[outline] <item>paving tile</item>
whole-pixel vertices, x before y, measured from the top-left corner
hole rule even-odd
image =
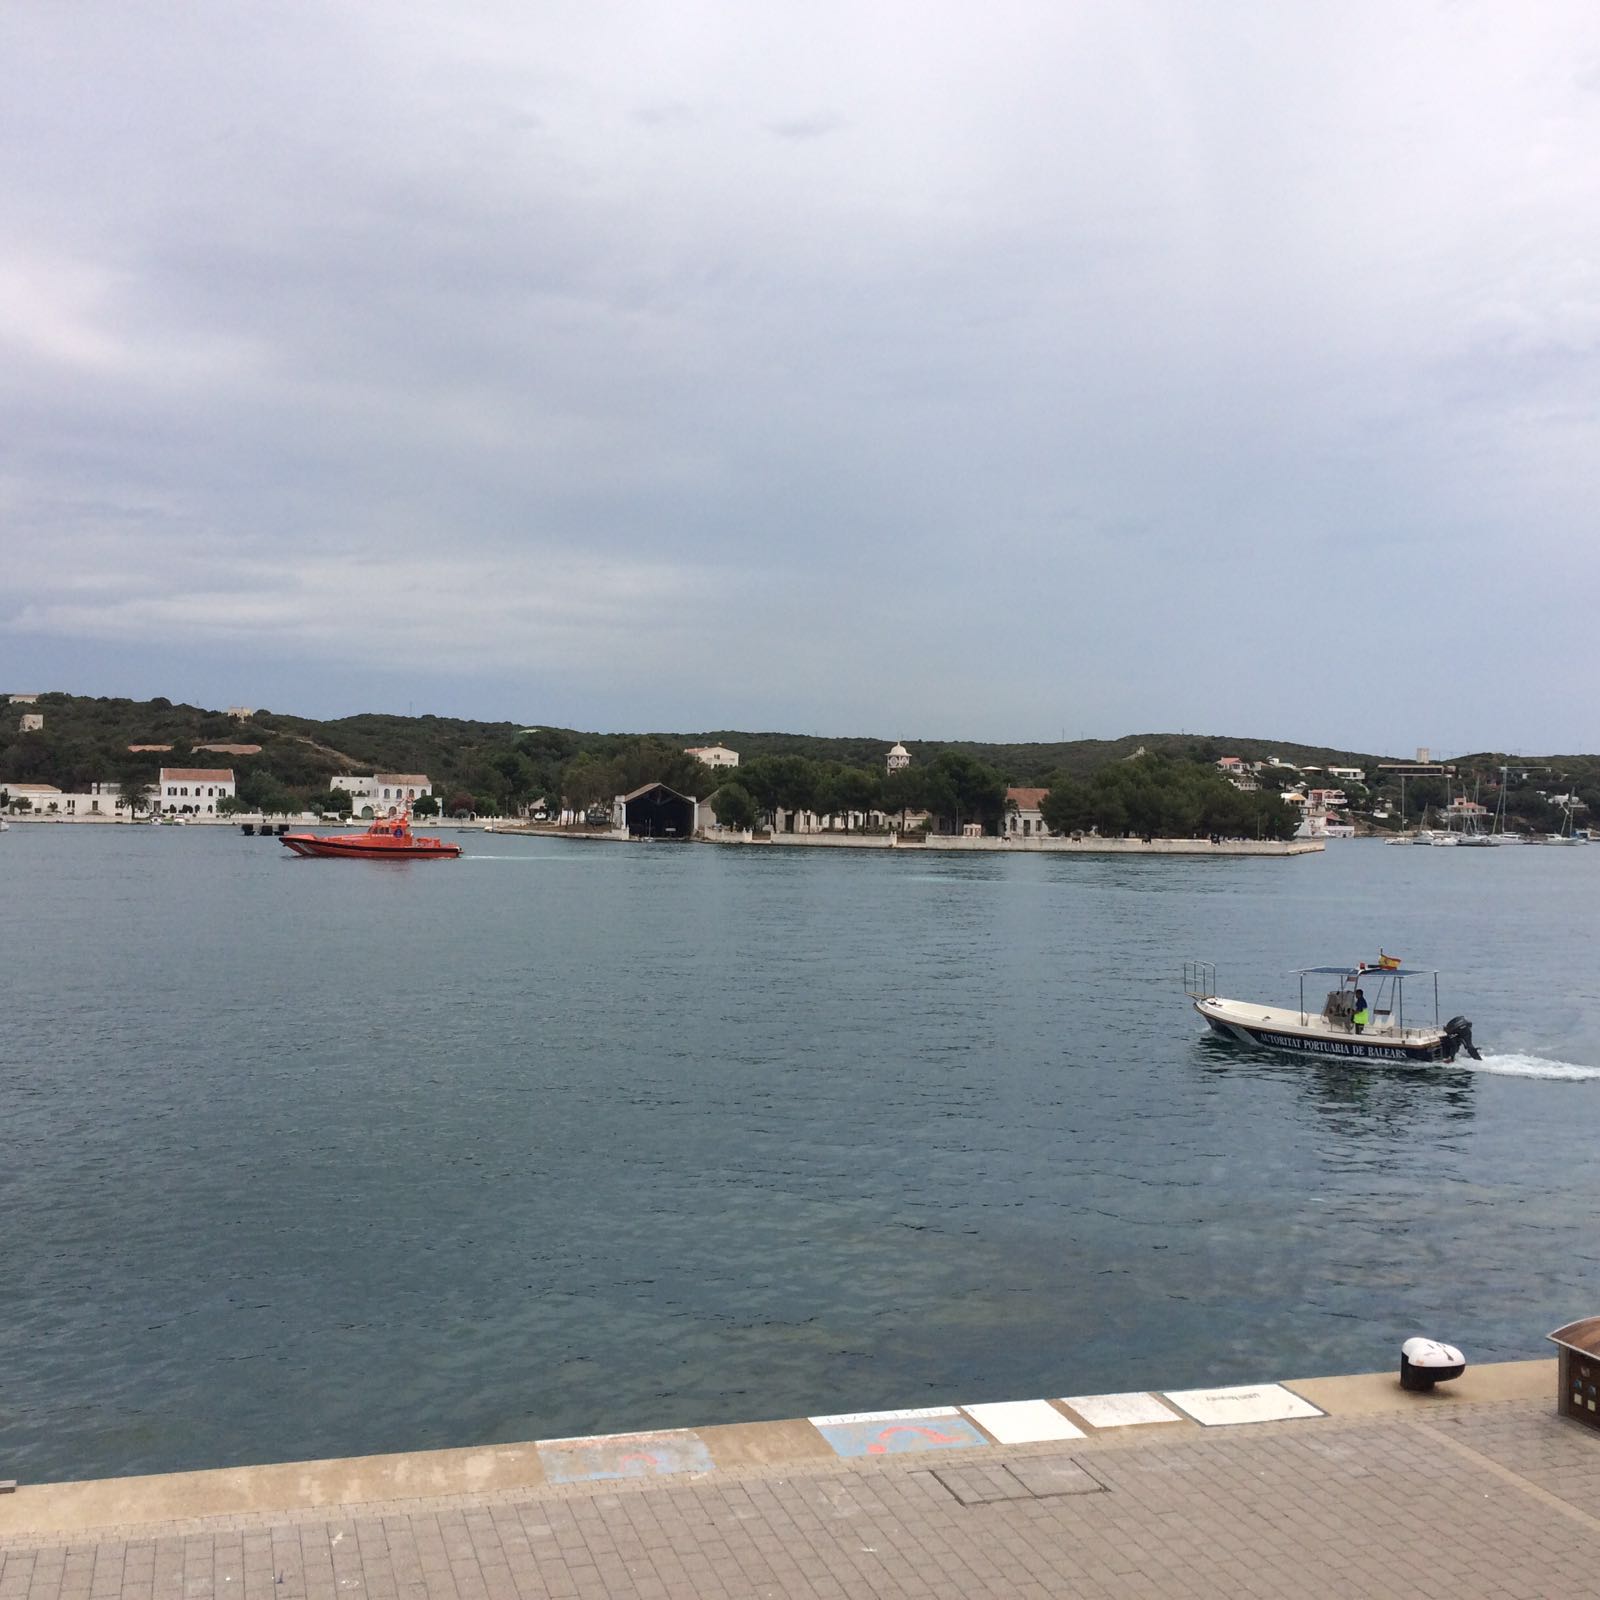
[[[855,1415],[811,1420],[818,1431],[839,1457],[895,1455],[961,1448],[983,1447],[989,1441],[953,1408]]]
[[[554,1484],[711,1472],[714,1466],[706,1446],[693,1431],[681,1430],[540,1441],[536,1447],[547,1478]]]
[[[1321,1410],[1277,1383],[1251,1386],[1235,1386],[1210,1389],[1165,1392],[1165,1398],[1197,1421],[1209,1427],[1323,1416]]]
[[[1042,1398],[1022,1401],[965,1404],[960,1408],[999,1444],[1014,1444],[1084,1438],[1083,1431]]]
[[[1097,1430],[1183,1421],[1181,1416],[1155,1396],[1146,1392],[1125,1392],[1108,1394],[1063,1397],[1062,1403]]]
[[[1102,1493],[1106,1486],[1083,1467],[1077,1459],[1069,1456],[1008,1457],[1006,1464],[1009,1471],[1033,1497]]]
[[[931,1475],[961,1504],[968,1506],[1031,1498],[1031,1491],[1001,1464],[970,1466],[949,1465],[934,1470]]]

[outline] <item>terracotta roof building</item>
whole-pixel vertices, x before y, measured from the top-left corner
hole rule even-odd
[[[203,816],[216,816],[220,800],[235,798],[237,793],[233,769],[162,768],[157,786],[156,803],[161,810],[173,813],[185,813]]]
[[[1006,837],[1021,838],[1045,836],[1051,832],[1042,817],[1041,806],[1049,790],[1043,787],[1010,787],[1005,791],[1006,809],[1002,818],[1002,830]]]

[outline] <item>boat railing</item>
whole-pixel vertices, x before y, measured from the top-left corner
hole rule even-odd
[[[1189,959],[1183,963],[1183,978],[1185,994],[1192,999],[1198,1000],[1215,998],[1217,993],[1215,964],[1208,961]]]

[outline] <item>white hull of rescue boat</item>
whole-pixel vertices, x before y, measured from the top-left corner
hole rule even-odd
[[[1447,1062],[1455,1060],[1457,1044],[1442,1028],[1400,1028],[1387,1023],[1370,1026],[1359,1034],[1346,1024],[1333,1022],[1318,1014],[1217,997],[1195,998],[1194,1007],[1215,1033],[1231,1040],[1267,1050],[1380,1062]]]

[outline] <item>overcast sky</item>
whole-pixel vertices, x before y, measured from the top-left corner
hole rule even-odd
[[[755,727],[910,738],[1040,739],[1190,729],[1398,749],[1600,749],[1600,425],[1600,7],[1573,3],[953,3],[289,3],[9,0],[0,31],[0,686],[255,704],[316,715],[411,710],[609,729]]]

